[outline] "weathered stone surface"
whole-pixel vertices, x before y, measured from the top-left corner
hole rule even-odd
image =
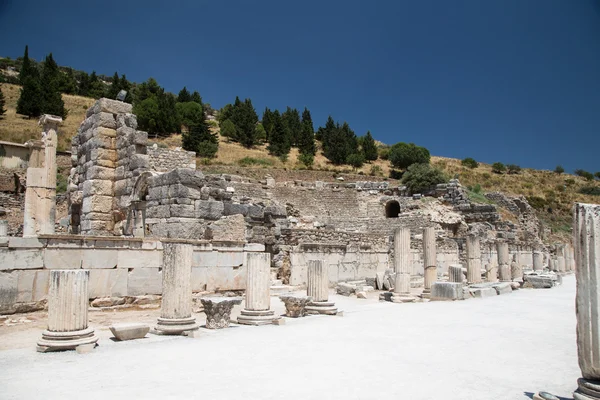
[[[294,318],[302,317],[306,315],[306,306],[311,302],[312,298],[308,296],[290,295],[283,295],[279,297],[281,301],[285,304],[286,310],[286,316]]]
[[[462,283],[463,281],[463,270],[462,265],[458,264],[453,264],[448,267],[448,277],[449,282],[455,282]]]
[[[400,228],[395,230],[394,235],[394,269],[396,274],[395,278],[394,293],[392,297],[392,302],[408,302],[415,301],[415,299],[410,292],[410,282],[412,267],[412,254],[410,248],[411,238],[410,236],[410,228]]]
[[[436,282],[432,285],[431,292],[431,297],[430,297],[432,301],[449,300],[463,300],[464,298],[463,287],[462,283],[452,282]]]
[[[509,293],[512,293],[512,288],[510,283],[508,282],[503,282],[496,284],[493,286],[496,291],[498,295]]]
[[[157,266],[152,268],[133,268],[128,274],[128,279],[127,292],[129,296],[136,296],[148,294],[158,294],[162,293],[162,273]]]
[[[50,271],[46,270],[22,270],[14,272],[18,273],[18,296],[16,301],[21,303],[36,302],[47,298],[49,282]],[[2,281],[2,274],[0,271],[0,281]],[[0,289],[0,298],[2,295],[2,289]]]
[[[367,295],[366,292],[362,291],[360,291],[356,293],[357,298],[360,299],[367,299]]]
[[[197,200],[195,203],[195,217],[210,220],[217,220],[223,216],[224,207],[223,202],[210,200]]]
[[[260,325],[271,324],[275,318],[274,313],[270,308],[270,294],[269,290],[270,284],[270,274],[271,258],[269,253],[249,253],[247,256],[247,284],[245,306],[238,318],[238,323],[249,325]]]
[[[540,288],[551,288],[553,287],[555,283],[553,279],[549,277],[540,276],[532,275],[525,275],[524,279],[526,283],[528,283],[530,287],[537,289]]]
[[[147,324],[139,323],[120,323],[118,324],[114,324],[108,327],[112,333],[117,340],[122,341],[144,338],[149,331],[149,327]]]
[[[0,313],[7,313],[13,307],[17,300],[18,296],[18,271],[14,271],[10,272],[0,272]]]
[[[231,312],[234,306],[242,303],[242,299],[237,297],[232,298],[228,297],[200,298],[206,317],[206,327],[209,329],[220,329],[229,327]]]
[[[467,276],[467,280],[469,284],[473,283],[477,283],[481,282],[481,258],[480,243],[479,238],[475,235],[468,235],[466,241],[466,246]]]
[[[236,215],[232,215],[224,217],[214,222],[207,227],[205,233],[205,239],[220,241],[237,241],[241,242],[245,241],[246,235],[246,224],[243,215],[240,214]]]
[[[356,286],[354,285],[343,282],[341,282],[337,284],[336,289],[336,293],[345,296],[350,296],[350,295],[355,293],[356,289]]]
[[[106,98],[99,98],[87,111],[85,116],[90,117],[91,115],[101,113],[101,112],[113,114],[123,114],[132,112],[132,105],[118,100],[114,100]]]
[[[89,287],[89,294],[90,298],[110,296],[128,296],[128,270],[120,268],[118,269],[96,269],[90,270]]]
[[[471,295],[478,298],[496,296],[498,295],[497,291],[494,288],[490,287],[486,287],[482,288],[471,288],[470,291]]]
[[[435,229],[432,227],[428,227],[423,229],[423,245],[424,279],[424,293],[430,292],[431,286],[437,279],[437,264],[436,241]]]

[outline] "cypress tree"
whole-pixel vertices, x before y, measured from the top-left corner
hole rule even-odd
[[[342,129],[345,138],[346,146],[345,144],[346,151],[346,155],[355,154],[353,153],[358,153],[358,141],[356,136],[353,130],[352,130],[347,122],[343,122]]]
[[[67,68],[66,72],[61,71],[61,75],[59,85],[59,90],[61,93],[72,94],[76,94],[78,90],[78,85],[74,75],[74,72],[72,68]]]
[[[60,116],[66,119],[67,114],[61,94],[59,90],[60,80],[61,78],[59,69],[53,57],[51,52],[45,59],[42,71],[41,82],[42,97],[43,101],[41,110],[44,113]]]
[[[22,63],[19,75],[19,80],[22,86],[24,86],[27,78],[30,77],[38,78],[38,73],[37,68],[31,61],[28,56],[28,46],[26,45],[25,49]]]
[[[330,136],[337,127],[332,117],[330,115],[326,122],[325,127],[320,127],[317,132],[316,139],[322,141],[322,146],[324,152],[329,145]]]
[[[250,99],[246,99],[242,103],[237,96],[233,106],[231,120],[234,124],[236,128],[236,133],[237,139],[244,147],[251,148],[256,142],[256,125],[258,121],[258,117],[252,104]]]
[[[266,107],[263,113],[262,122],[261,120],[266,136],[266,141],[268,142],[274,125],[273,116],[273,112],[267,107]]]
[[[298,147],[300,151],[300,154],[308,154],[314,156],[316,152],[315,142],[314,135],[314,130],[312,122],[311,114],[307,108],[305,108],[302,114],[302,127],[301,134],[298,141]]]
[[[188,126],[188,132],[182,135],[182,147],[186,150],[195,152],[199,157],[210,158],[214,158],[218,150],[218,138],[216,134],[212,134],[210,131],[203,112],[201,112],[202,117],[192,125]]]
[[[6,109],[4,108],[5,104],[5,99],[2,90],[1,86],[0,85],[0,119],[2,119],[3,118],[5,113],[6,113]]]
[[[324,148],[323,152],[326,158],[336,165],[340,165],[346,163],[348,154],[347,137],[345,130],[337,123],[334,129],[328,130],[326,138],[323,142],[328,144]]]
[[[36,66],[34,66],[28,56],[28,46],[26,46],[22,65],[19,76],[22,86],[17,104],[16,112],[29,117],[38,117],[42,112],[43,101],[42,96],[38,70]]]
[[[300,115],[297,109],[293,109],[288,106],[286,110],[282,115],[282,117],[291,145],[297,146],[298,144],[302,129],[302,124],[300,119]]]
[[[270,139],[269,144],[267,148],[270,154],[277,156],[283,156],[289,154],[291,147],[289,140],[289,136],[287,135],[286,128],[284,124],[281,116],[278,110],[275,110],[272,114],[273,128],[270,135]]]
[[[193,101],[190,93],[184,85],[184,88],[179,92],[177,101],[181,103]]]
[[[115,72],[112,79],[112,83],[107,92],[107,97],[114,100],[117,96],[121,89],[121,81],[117,72]]]
[[[362,152],[366,161],[374,161],[378,159],[378,154],[377,147],[373,138],[369,130],[362,139]]]

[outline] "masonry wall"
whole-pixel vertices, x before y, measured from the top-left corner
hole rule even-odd
[[[61,235],[49,235],[36,238],[22,238],[18,237],[2,238],[5,247],[0,247],[0,313],[25,312],[43,308],[48,289],[49,270],[58,269],[90,269],[89,293],[90,299],[104,297],[138,296],[148,294],[162,294],[162,242],[155,240],[130,238],[88,237]],[[194,249],[192,271],[192,291],[212,291],[245,289],[245,257],[248,252],[264,252],[264,246],[237,242],[219,242],[193,241]]]
[[[195,152],[186,151],[181,149],[177,150],[173,150],[166,148],[162,148],[155,145],[151,146],[148,146],[147,151],[149,158],[149,163],[150,169],[160,172],[164,172],[172,170],[176,168],[190,168],[195,169],[196,167]]]

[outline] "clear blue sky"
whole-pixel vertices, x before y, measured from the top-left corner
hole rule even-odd
[[[600,172],[600,0],[523,0],[301,1],[262,0],[199,1],[59,1],[0,0],[0,56],[21,57],[25,44],[30,45],[30,55],[39,61],[51,51],[59,64],[110,75],[116,71],[139,83],[152,76],[168,90],[177,93],[184,85],[200,94],[217,109],[237,96],[251,98],[260,116],[264,108],[309,107],[316,125],[323,125],[329,113],[339,122],[347,121],[359,136],[370,130],[376,139],[391,144],[402,140],[428,147],[433,155],[461,158],[470,156],[485,162],[515,163],[525,167],[552,169],[560,163],[569,171],[578,168]]]

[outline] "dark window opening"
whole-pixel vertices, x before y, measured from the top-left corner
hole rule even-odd
[[[398,217],[400,213],[400,206],[398,202],[398,201],[393,200],[395,201],[390,201],[386,204],[385,209],[386,217],[389,218],[398,218]]]

